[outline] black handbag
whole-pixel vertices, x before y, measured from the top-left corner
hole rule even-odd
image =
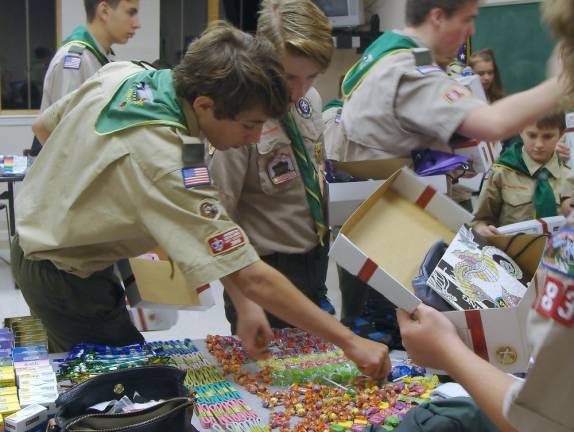
[[[48,431],[88,432],[94,431],[143,432],[187,431],[195,430],[191,424],[191,418],[193,414],[194,400],[183,385],[185,372],[171,366],[146,366],[121,370],[97,376],[80,384],[59,396],[56,402],[57,409],[56,416],[48,427]],[[125,396],[132,397],[136,393],[144,400],[164,400],[157,405],[138,411],[115,414],[90,410],[90,407],[102,402],[120,399]]]
[[[419,273],[412,280],[412,284],[416,295],[423,303],[440,311],[448,311],[453,310],[453,307],[447,302],[426,283],[428,279],[438,264],[448,247],[446,243],[441,240],[435,243],[429,250],[425,256],[419,268]]]

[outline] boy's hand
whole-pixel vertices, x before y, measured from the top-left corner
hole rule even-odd
[[[412,315],[401,309],[397,309],[397,317],[400,329],[403,344],[409,355],[416,364],[438,369],[443,369],[447,360],[447,356],[458,348],[466,348],[460,339],[453,324],[441,313],[435,309],[426,305],[420,304]]]
[[[390,371],[391,364],[388,354],[388,348],[386,345],[353,335],[352,339],[342,347],[346,357],[355,362],[358,368],[362,373],[375,379],[382,379],[386,378]]]
[[[242,344],[248,355],[253,360],[257,360],[265,358],[269,355],[267,348],[268,343],[272,340],[274,336],[264,312],[259,306],[254,304],[249,310],[238,314],[237,327],[237,334],[241,340]]]
[[[488,237],[494,235],[500,235],[500,233],[494,225],[489,225],[482,223],[475,225],[473,228],[477,233],[485,237]]]

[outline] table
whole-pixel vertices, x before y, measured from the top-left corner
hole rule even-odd
[[[14,199],[14,183],[17,182],[23,181],[25,174],[0,174],[0,183],[8,183],[8,196],[9,218],[9,235],[14,236],[16,232],[15,222]]]

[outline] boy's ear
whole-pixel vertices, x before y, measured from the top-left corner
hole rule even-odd
[[[199,96],[197,97],[196,97],[192,105],[195,112],[198,113],[202,113],[208,111],[213,111],[215,108],[215,104],[213,100],[213,99],[207,96]]]
[[[109,12],[110,6],[107,1],[100,1],[97,6],[96,9],[95,13],[95,17],[100,19],[105,22],[109,16]]]

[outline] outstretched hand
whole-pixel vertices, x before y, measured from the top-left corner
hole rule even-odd
[[[352,339],[343,349],[346,356],[355,363],[362,374],[369,376],[375,379],[382,379],[387,377],[390,371],[391,365],[387,346],[383,344],[376,342],[354,335]]]
[[[268,343],[275,337],[263,310],[258,306],[250,309],[249,314],[239,314],[237,322],[237,334],[240,338],[244,349],[251,360],[257,360],[265,358],[269,356],[267,348]]]

